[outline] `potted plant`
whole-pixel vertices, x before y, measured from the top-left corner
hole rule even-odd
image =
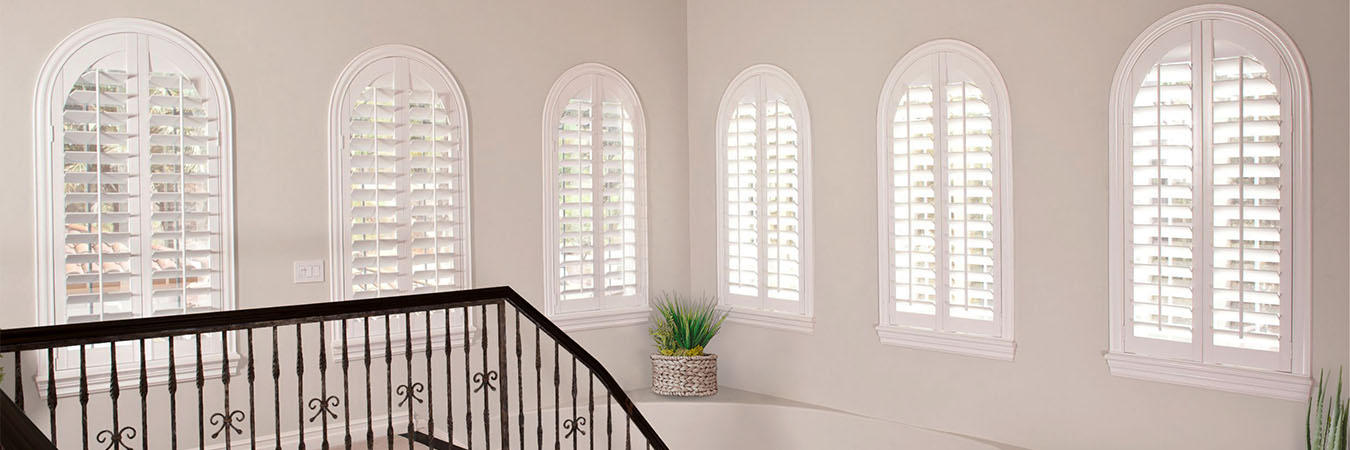
[[[1318,384],[1310,395],[1307,416],[1307,449],[1312,450],[1345,450],[1347,446],[1347,418],[1350,414],[1350,400],[1342,397],[1341,375],[1339,372],[1335,393],[1331,392],[1328,388],[1328,380],[1324,378],[1324,374],[1319,373]]]
[[[718,332],[728,314],[716,311],[716,299],[705,297],[695,300],[672,293],[664,293],[653,301],[652,327],[650,331],[658,352],[652,355],[652,391],[658,395],[677,396],[709,396],[717,393],[717,355],[705,353],[705,348]]]

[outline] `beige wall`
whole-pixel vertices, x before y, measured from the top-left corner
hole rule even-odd
[[[756,63],[776,63],[792,74],[804,91],[812,114],[816,267],[816,333],[808,336],[732,324],[711,348],[722,356],[722,382],[731,386],[1039,449],[1188,448],[1277,449],[1302,447],[1303,404],[1109,376],[1102,354],[1107,348],[1107,100],[1113,71],[1131,41],[1155,20],[1194,1],[1019,0],[1015,1],[688,1],[691,277],[694,291],[715,289],[714,131],[717,104],[726,85],[741,69]],[[883,81],[894,64],[912,47],[941,36],[968,41],[987,53],[1005,77],[1011,96],[1015,182],[1016,314],[1017,356],[1009,363],[880,345],[876,333],[875,113]],[[1346,151],[1347,1],[1312,1],[1236,0],[1280,23],[1301,48],[1311,72],[1314,123],[1313,226],[1314,369],[1347,364]]]

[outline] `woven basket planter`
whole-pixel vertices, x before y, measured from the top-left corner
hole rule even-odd
[[[652,391],[658,395],[688,397],[703,396],[710,396],[717,393],[717,354],[706,354],[702,356],[668,356],[653,354],[651,358],[652,364]]]

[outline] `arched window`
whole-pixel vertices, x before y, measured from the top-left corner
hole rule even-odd
[[[895,66],[885,86],[878,111],[878,174],[881,314],[879,332],[883,342],[1004,359],[1013,358],[1012,299],[1012,222],[1010,117],[1007,89],[994,63],[977,48],[957,40],[935,40],[913,49]]]
[[[1308,81],[1301,55],[1286,34],[1266,18],[1235,6],[1209,5],[1182,10],[1158,21],[1136,40],[1118,66],[1111,97],[1111,353],[1108,357],[1113,373],[1300,400],[1306,397],[1308,338],[1308,211]]]
[[[569,69],[554,84],[546,102],[543,121],[546,210],[546,242],[550,243],[545,255],[548,269],[548,314],[570,330],[645,322],[646,318],[647,264],[645,173],[646,150],[644,114],[635,89],[621,74],[606,65],[587,63]]]
[[[111,19],[83,27],[61,42],[42,67],[35,99],[35,157],[38,162],[39,308],[44,325],[224,310],[234,306],[231,105],[224,79],[207,53],[187,36],[162,24],[139,19]],[[145,347],[147,360],[166,356],[167,340],[156,339]],[[140,350],[131,341],[117,344],[124,361],[135,361]],[[107,358],[108,346],[94,346],[89,359]],[[203,337],[205,349],[221,349],[219,337]],[[63,357],[61,368],[74,358]]]
[[[383,45],[359,54],[343,71],[333,91],[330,107],[330,164],[332,299],[359,299],[446,291],[471,287],[468,123],[464,98],[454,77],[436,58],[419,49],[404,45]],[[404,337],[403,324],[390,324],[397,339]],[[447,321],[435,317],[432,329],[441,330]],[[464,323],[457,311],[453,319],[456,329]],[[420,333],[425,325],[414,322],[413,333]],[[383,335],[377,322],[371,335]],[[443,334],[437,334],[436,345],[442,344]]]
[[[810,125],[806,101],[799,87],[789,74],[779,67],[762,64],[747,68],[730,83],[720,104],[717,126],[718,178],[719,295],[721,303],[732,308],[730,320],[799,331],[809,331],[812,326],[812,298],[810,294]]]

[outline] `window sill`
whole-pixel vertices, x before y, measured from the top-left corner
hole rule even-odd
[[[56,369],[55,382],[56,394],[58,398],[74,397],[81,393],[79,368]],[[111,390],[112,378],[112,371],[109,365],[86,367],[86,380],[87,392],[92,395],[106,393]],[[140,372],[139,363],[129,364],[119,362],[117,373],[119,390],[126,392],[138,391],[140,384]],[[165,386],[169,384],[170,370],[166,360],[148,360],[146,370],[147,387]],[[179,384],[197,380],[196,359],[180,359],[175,363],[176,379]],[[222,377],[223,360],[217,355],[203,356],[202,363],[203,380],[216,380]],[[48,376],[44,367],[33,379],[35,389],[42,399],[48,396]],[[230,352],[230,374],[235,377],[246,363],[238,354]]]
[[[1111,374],[1128,378],[1169,383],[1286,400],[1302,402],[1308,400],[1312,379],[1307,376],[1264,370],[1144,356],[1126,353],[1108,352],[1105,357]]]
[[[731,307],[726,320],[730,322],[766,328],[806,334],[813,334],[814,320],[810,316],[755,309]]]
[[[903,347],[934,351],[1006,361],[1014,360],[1016,345],[1014,341],[998,338],[950,332],[944,332],[888,325],[876,327],[881,343]]]
[[[645,307],[577,312],[556,314],[549,317],[552,322],[565,332],[571,332],[636,325],[647,323],[651,311]]]

